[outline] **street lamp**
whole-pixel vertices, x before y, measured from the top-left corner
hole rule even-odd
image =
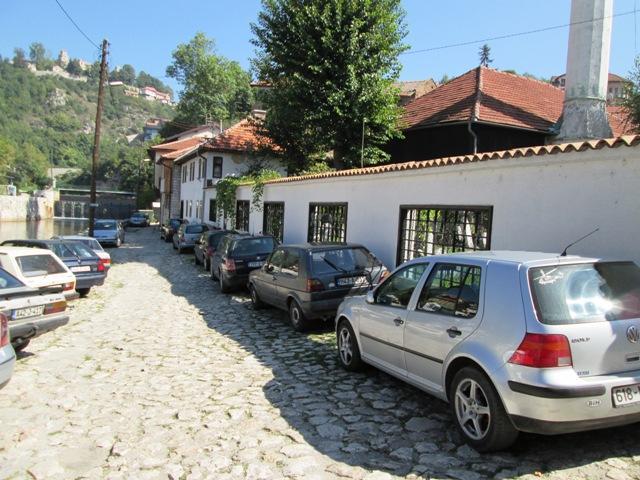
[[[143,162],[147,163],[151,161],[149,158],[145,158],[140,160],[139,164],[139,168],[137,177],[136,198],[137,207],[140,208],[140,192],[141,182],[140,182],[142,167]]]

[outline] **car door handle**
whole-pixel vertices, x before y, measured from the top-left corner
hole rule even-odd
[[[393,321],[396,326],[400,326],[400,325],[404,324],[404,320],[400,319],[402,318],[397,318],[393,320]]]
[[[462,335],[462,332],[456,327],[452,327],[446,330],[446,331],[451,338]]]

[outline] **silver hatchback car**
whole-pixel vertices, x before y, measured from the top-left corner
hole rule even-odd
[[[347,298],[337,311],[336,323],[339,360],[347,370],[358,370],[365,361],[449,403],[458,429],[466,441],[480,452],[507,448],[516,440],[519,431],[547,434],[559,434],[622,425],[640,421],[640,269],[634,262],[616,262],[582,257],[526,252],[490,251],[424,257],[403,264],[367,296]]]

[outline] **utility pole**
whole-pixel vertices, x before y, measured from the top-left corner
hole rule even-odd
[[[91,183],[89,217],[89,236],[94,236],[94,226],[96,203],[96,185],[97,167],[99,159],[99,153],[101,129],[101,119],[103,107],[104,93],[104,87],[106,80],[106,61],[108,42],[104,39],[102,45],[102,51],[100,73],[98,97],[95,126],[94,141],[92,157]]]

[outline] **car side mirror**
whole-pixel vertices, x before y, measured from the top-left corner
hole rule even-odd
[[[372,290],[368,290],[366,296],[366,302],[369,304],[375,304],[375,298],[374,291]]]

